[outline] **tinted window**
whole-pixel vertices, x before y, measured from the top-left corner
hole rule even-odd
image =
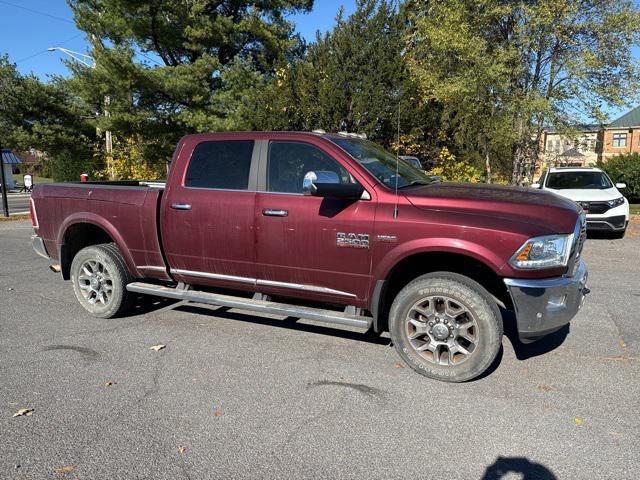
[[[576,172],[553,172],[548,175],[547,188],[554,189],[605,189],[612,188],[612,184],[606,175],[601,172],[592,171]]]
[[[275,141],[270,143],[268,160],[267,191],[287,193],[302,193],[303,178],[308,171],[333,171],[338,175],[342,183],[352,183],[350,175],[342,166],[326,153],[316,147],[306,143],[296,142]]]
[[[370,141],[352,138],[336,137],[329,137],[331,141],[341,147],[382,183],[390,188],[395,188],[396,184],[399,188],[419,184],[428,184],[433,182],[420,170],[405,162],[397,162],[396,156],[386,151],[381,147]]]
[[[191,187],[240,190],[246,190],[248,185],[254,141],[212,141],[198,144],[194,150],[186,173],[185,185]]]

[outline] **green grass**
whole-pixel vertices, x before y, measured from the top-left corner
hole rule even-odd
[[[640,215],[640,204],[630,204],[630,212],[631,214]]]
[[[32,179],[33,183],[37,184],[40,183],[52,183],[54,179],[44,177],[34,176]],[[13,174],[14,183],[15,182],[22,184],[23,182],[23,174]]]

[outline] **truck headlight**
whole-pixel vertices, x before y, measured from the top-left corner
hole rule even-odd
[[[566,234],[562,235],[550,235],[531,238],[520,247],[508,262],[514,267],[520,269],[540,269],[567,266],[570,254],[573,238],[573,234]]]
[[[624,197],[619,197],[619,198],[607,201],[607,205],[611,208],[613,208],[623,204],[624,202]]]

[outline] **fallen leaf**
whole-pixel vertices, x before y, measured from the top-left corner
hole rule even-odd
[[[178,449],[180,454],[184,454],[186,452],[187,448],[183,446]]]
[[[213,415],[216,417],[220,417],[222,414],[221,410],[218,408],[217,407],[214,411]]]
[[[111,381],[107,381],[106,383],[105,381],[105,386],[109,387],[114,385],[116,382]]]
[[[77,465],[70,465],[66,466],[55,469],[55,474],[65,475],[72,472],[76,469]]]
[[[552,387],[548,385],[542,384],[537,386],[537,390],[543,392],[547,392],[555,390]]]
[[[30,416],[33,414],[34,410],[35,409],[27,408],[21,408],[23,409],[19,409],[13,416],[13,417],[24,416]]]
[[[583,425],[583,420],[581,418],[577,417],[575,417],[574,420],[574,422],[576,426],[580,426]]]
[[[163,344],[157,344],[159,345],[155,345],[151,347],[149,348],[154,351],[157,352],[167,347]]]
[[[395,363],[394,364],[394,368],[399,369],[404,368],[404,367],[401,363],[397,362]]]

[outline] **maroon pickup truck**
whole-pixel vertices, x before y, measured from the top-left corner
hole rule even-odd
[[[436,183],[419,170],[358,135],[314,133],[223,133],[186,136],[177,146],[166,183],[141,182],[80,183],[35,185],[31,203],[35,250],[59,265],[63,279],[71,280],[77,299],[91,315],[106,318],[124,314],[135,298],[146,294],[380,331],[388,331],[399,355],[415,370],[429,377],[458,383],[478,376],[492,364],[502,343],[503,323],[500,307],[513,311],[521,341],[533,341],[566,325],[579,309],[587,292],[587,270],[580,256],[585,238],[585,216],[574,202],[545,191],[484,185]]]

